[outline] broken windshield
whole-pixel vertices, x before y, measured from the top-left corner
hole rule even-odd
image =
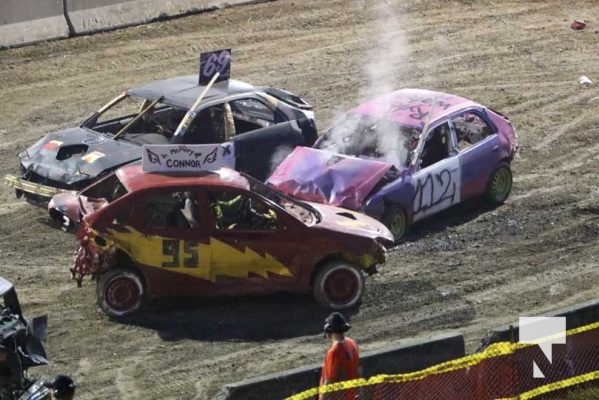
[[[243,174],[250,184],[250,190],[268,199],[281,207],[305,224],[309,225],[320,221],[321,217],[317,211],[312,207],[305,203],[292,198],[265,184],[245,174]]]
[[[114,140],[118,138],[139,144],[153,143],[158,144],[166,144],[173,135],[186,112],[186,111],[161,102],[160,99],[153,101],[139,97],[123,94],[114,99],[101,109],[85,122],[83,126],[96,132],[114,136]]]
[[[414,150],[420,137],[421,131],[412,127],[401,125],[395,122],[355,113],[348,113],[336,122],[327,132],[317,147],[342,154],[375,159],[391,163],[401,170],[409,163],[410,152]]]
[[[128,193],[127,189],[118,178],[115,172],[108,175],[108,176],[82,191],[78,197],[83,214],[87,214],[95,211],[101,208]]]

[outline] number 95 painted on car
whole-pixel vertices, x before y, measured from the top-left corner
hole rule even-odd
[[[385,246],[393,243],[393,236],[383,224],[367,216],[332,206],[308,203],[293,199],[244,174],[224,167],[213,172],[189,173],[144,172],[139,164],[123,167],[77,194],[67,193],[55,196],[52,202],[57,208],[77,210],[83,216],[77,235],[80,246],[72,273],[79,282],[86,275],[96,275],[98,303],[109,316],[120,317],[138,311],[147,298],[169,295],[215,295],[264,294],[282,291],[301,293],[311,291],[318,302],[325,307],[333,309],[351,308],[359,304],[364,290],[364,273],[375,273],[377,266],[385,262]]]

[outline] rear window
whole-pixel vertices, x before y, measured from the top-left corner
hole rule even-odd
[[[263,103],[256,99],[250,98],[231,101],[231,106],[232,112],[239,117],[244,117],[250,119],[255,119],[263,122],[263,124],[267,126],[275,122],[275,113]]]

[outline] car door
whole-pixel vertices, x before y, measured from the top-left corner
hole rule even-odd
[[[470,198],[481,194],[485,191],[489,177],[499,161],[501,156],[500,143],[496,128],[487,120],[483,109],[473,109],[461,112],[450,119],[451,126],[455,134],[456,142],[456,148],[460,165],[462,186],[460,192],[461,199]]]
[[[295,147],[301,145],[309,145],[306,140],[315,129],[312,122],[308,119],[295,120],[289,121],[285,114],[277,110],[274,104],[269,104],[261,99],[252,97],[245,97],[229,101],[235,127],[235,135],[232,139],[236,156],[236,169],[245,172],[258,179],[264,181],[274,169],[291,151]]]
[[[264,181],[293,149],[297,146],[303,145],[304,141],[301,128],[297,121],[291,121],[260,129],[233,138],[236,160],[236,169],[252,176],[259,180]]]
[[[210,279],[211,275],[210,266],[211,252],[209,232],[206,228],[206,221],[201,212],[198,200],[200,196],[196,190],[188,188],[164,188],[164,189],[148,191],[135,206],[135,217],[132,225],[134,229],[130,236],[130,252],[136,263],[146,268],[144,274],[148,279],[148,283],[153,294],[192,294],[210,290],[211,286]]]
[[[262,293],[271,292],[279,288],[292,286],[297,280],[289,265],[288,259],[296,258],[292,251],[298,247],[297,238],[292,238],[293,230],[286,228],[285,217],[278,209],[268,204],[264,199],[249,192],[231,188],[215,187],[209,190],[210,210],[212,216],[211,267],[211,278],[218,286],[220,293]],[[287,253],[284,258],[280,255]]]
[[[429,130],[425,138],[416,163],[416,171],[411,178],[414,190],[413,211],[413,220],[416,221],[436,213],[461,201],[460,192],[461,182],[460,165],[459,160],[453,148],[452,134],[448,123],[444,122]]]

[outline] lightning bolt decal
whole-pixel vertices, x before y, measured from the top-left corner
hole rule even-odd
[[[285,276],[294,276],[288,268],[268,253],[260,254],[251,249],[246,246],[244,250],[239,250],[234,247],[211,237],[211,248],[213,253],[212,272],[213,282],[218,275],[243,278],[247,277],[252,273],[267,279],[269,273]]]
[[[137,263],[146,266],[183,274],[196,278],[215,282],[218,276],[223,276],[237,278],[247,278],[251,274],[258,275],[268,280],[270,274],[292,277],[292,273],[285,265],[266,252],[262,255],[246,246],[240,246],[240,249],[211,237],[209,243],[202,243],[197,241],[179,240],[160,236],[143,234],[131,227],[119,227],[118,230],[110,228],[102,233],[93,230],[92,235],[101,236],[108,242],[105,246],[96,246],[100,252],[109,251],[118,248],[124,251]]]

